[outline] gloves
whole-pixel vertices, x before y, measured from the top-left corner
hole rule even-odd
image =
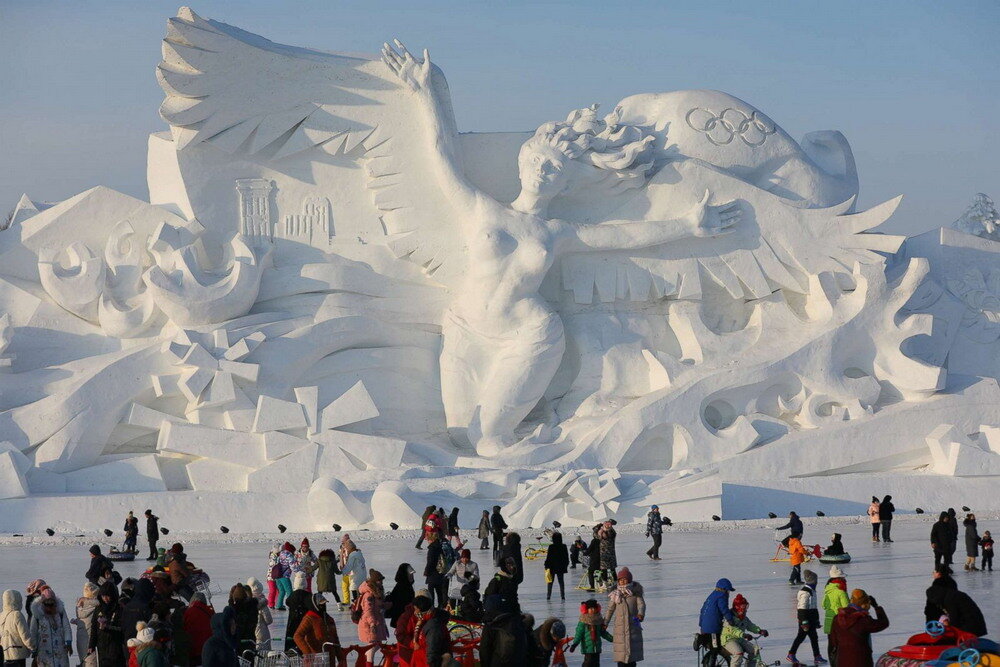
[[[879,605],[878,604],[875,598],[871,596],[869,596],[870,605],[873,607],[877,607]]]
[[[761,630],[760,635],[764,637],[768,637],[769,635],[768,631],[766,630]]]

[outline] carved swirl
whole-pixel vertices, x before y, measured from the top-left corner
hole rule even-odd
[[[776,126],[771,120],[756,110],[747,115],[744,111],[732,108],[726,108],[718,114],[706,108],[694,107],[686,114],[685,119],[688,125],[697,132],[704,133],[709,141],[718,146],[727,145],[737,137],[749,147],[758,147],[764,144],[768,136],[776,132]]]

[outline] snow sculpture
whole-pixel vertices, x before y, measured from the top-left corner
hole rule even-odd
[[[515,525],[641,518],[646,503],[658,502],[674,519],[757,516],[779,510],[856,512],[875,487],[917,506],[957,489],[986,498],[1000,471],[1000,244],[995,237],[996,211],[984,194],[953,228],[904,239],[872,231],[894,212],[898,199],[857,211],[858,178],[850,145],[839,131],[811,132],[797,142],[761,110],[722,92],[698,90],[628,96],[602,117],[594,104],[526,133],[460,134],[443,72],[396,41],[371,58],[282,46],[182,8],[169,22],[157,76],[166,96],[160,111],[170,130],[149,137],[149,204],[99,186],[52,206],[22,197],[0,238],[0,480],[0,496],[31,504],[40,494],[70,493],[91,519],[115,508],[89,499],[92,492],[154,493],[184,508],[213,530],[212,508],[234,507],[233,493],[246,493],[248,530],[276,517],[292,528],[417,526],[423,504],[458,506],[467,514],[501,503]],[[23,529],[24,511],[0,513],[0,528]]]
[[[962,232],[994,240],[1000,240],[1000,215],[992,199],[984,193],[978,193],[972,203],[960,217],[951,224],[952,228]]]

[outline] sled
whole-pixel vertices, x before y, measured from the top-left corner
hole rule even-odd
[[[823,555],[818,559],[820,563],[827,564],[842,564],[851,562],[851,557],[849,553],[846,553],[841,555],[831,555],[833,556]]]
[[[120,551],[113,547],[112,547],[106,557],[111,561],[118,562],[130,562],[135,560],[135,553],[127,551]]]
[[[925,632],[911,636],[905,645],[896,647],[881,656],[877,662],[875,667],[909,667],[918,665],[924,667],[970,667],[987,665],[1000,666],[1000,645],[990,640],[973,635],[935,621],[931,621],[926,624]]]

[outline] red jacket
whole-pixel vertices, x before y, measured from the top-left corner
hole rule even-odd
[[[878,606],[874,607],[876,618],[872,618],[868,612],[853,604],[841,609],[833,620],[829,641],[831,661],[838,665],[856,667],[874,667],[871,640],[871,634],[886,629],[890,624],[883,609]]]
[[[416,610],[413,604],[411,603],[407,605],[397,621],[395,630],[399,660],[402,667],[408,667],[412,664],[413,648],[413,641],[415,629],[416,617]]]
[[[204,645],[212,635],[211,626],[211,618],[215,613],[213,608],[200,601],[195,601],[184,611],[183,620],[183,626],[190,639],[189,656],[192,661],[191,665],[200,665]]]

